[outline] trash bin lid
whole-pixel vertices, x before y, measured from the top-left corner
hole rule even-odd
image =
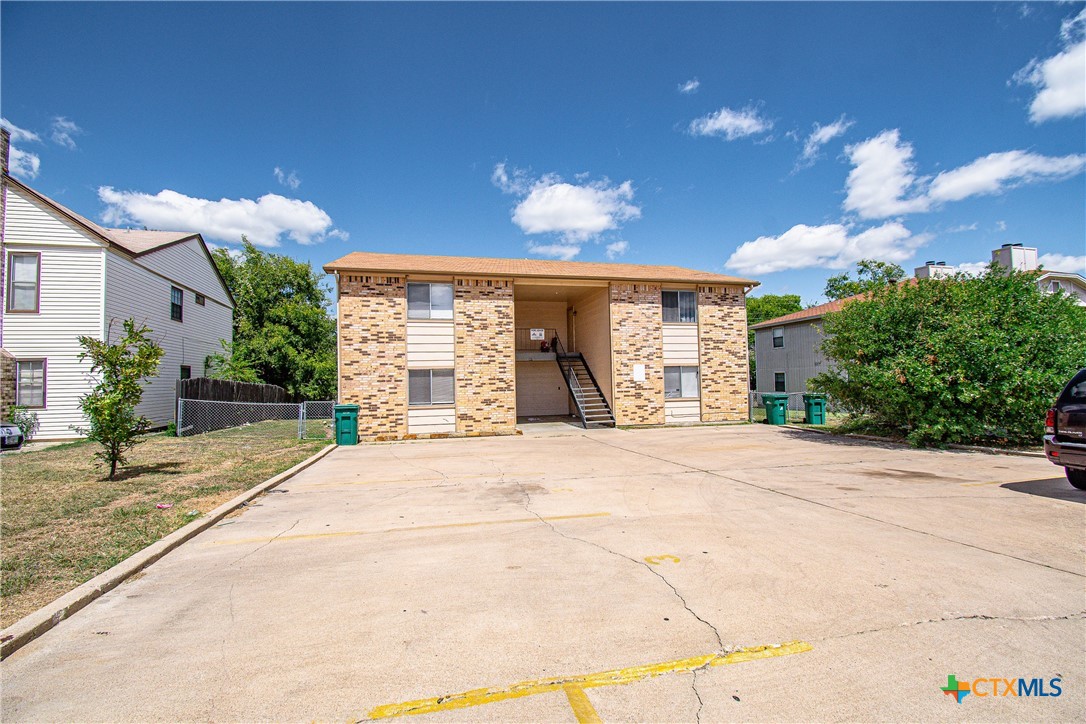
[[[779,402],[780,401],[787,400],[789,394],[785,393],[762,393],[763,401]]]
[[[360,408],[359,404],[336,404],[333,409],[337,412],[343,411],[348,412],[357,412]]]
[[[818,400],[825,400],[827,396],[823,393],[804,393],[803,397],[805,401]]]

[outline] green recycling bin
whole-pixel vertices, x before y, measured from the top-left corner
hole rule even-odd
[[[356,404],[336,404],[334,408],[334,415],[336,439],[337,445],[358,445],[358,415],[360,407]]]
[[[787,421],[787,414],[788,394],[781,394],[763,393],[762,398],[766,413],[766,420],[768,424],[775,425],[784,425]]]
[[[807,424],[816,425],[826,425],[826,395],[815,393],[805,393],[803,397]]]

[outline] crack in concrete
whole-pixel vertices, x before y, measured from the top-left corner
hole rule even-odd
[[[695,715],[696,722],[700,724],[702,711],[704,706],[703,700],[697,687],[697,680],[698,672],[704,670],[709,666],[707,664],[703,666],[695,669],[691,672],[692,676],[691,689],[697,699],[698,705]]]
[[[826,641],[853,637],[915,627],[925,625],[967,620],[988,621],[1041,622],[1048,621],[1079,620],[1086,619],[1086,611],[1063,615],[1045,615],[1029,617],[1022,617],[979,614],[967,614],[899,623],[879,628],[875,628],[835,635],[822,637],[814,640],[819,641]]]
[[[263,549],[280,537],[288,533],[296,527],[300,522],[300,518],[287,528],[281,531],[255,549],[249,552],[244,554],[229,564],[229,566],[233,566]]]
[[[532,515],[558,535],[569,540],[592,546],[612,555],[634,564],[648,571],[661,580],[672,592],[687,612],[711,631],[717,646],[716,651],[723,653],[726,652],[720,633],[714,625],[702,617],[690,607],[684,597],[666,577],[647,563],[636,559],[597,543],[589,540],[570,535],[562,531],[531,508],[531,495],[520,481],[513,481],[518,485],[525,500],[524,506],[525,511]]]
[[[403,458],[395,453],[393,450],[389,450],[392,457],[401,462],[417,469],[433,472],[441,476],[441,481],[436,485],[426,487],[441,487],[448,483],[450,479],[448,474],[442,470],[424,466]],[[460,486],[460,483],[455,484]]]

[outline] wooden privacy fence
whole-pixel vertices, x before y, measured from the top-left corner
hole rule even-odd
[[[285,389],[276,385],[240,382],[208,378],[179,379],[176,386],[175,402],[180,399],[228,402],[280,403],[292,402]]]

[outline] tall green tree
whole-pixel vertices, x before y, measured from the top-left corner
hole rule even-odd
[[[1035,445],[1042,439],[1045,411],[1074,372],[1086,363],[1086,308],[1078,306],[1068,294],[1045,294],[1037,288],[1035,272],[1008,271],[994,264],[980,277],[961,275],[942,280],[920,279],[916,284],[883,286],[825,318],[823,351],[834,367],[810,380],[811,387],[830,394],[837,404],[884,430],[904,434],[914,445],[988,441]]]
[[[336,324],[330,313],[330,288],[309,264],[258,249],[243,236],[240,255],[221,248],[213,250],[213,259],[236,300],[233,341],[227,354],[213,355],[209,360],[212,376],[274,384],[284,387],[293,397],[309,399],[333,399],[336,392]]]
[[[764,321],[795,312],[801,311],[803,307],[799,295],[773,295],[767,294],[755,297],[747,297],[746,301],[748,332],[749,365],[751,385],[754,385],[756,366],[754,347],[755,333],[749,327]]]
[[[827,278],[824,294],[830,300],[837,300],[881,288],[887,285],[895,283],[905,278],[905,272],[899,265],[891,263],[868,259],[858,261],[855,279],[847,272]]]
[[[105,340],[82,335],[78,339],[83,349],[79,360],[91,360],[91,376],[97,381],[90,392],[80,399],[80,406],[90,423],[90,428],[78,428],[78,432],[99,444],[101,449],[93,456],[109,467],[109,480],[115,479],[118,466],[127,465],[127,452],[141,441],[140,435],[150,429],[150,421],[134,412],[143,395],[143,379],[156,375],[163,349],[151,339],[149,327],[136,325],[133,319],[123,320],[124,335],[114,343],[109,342],[113,326],[111,321]]]

